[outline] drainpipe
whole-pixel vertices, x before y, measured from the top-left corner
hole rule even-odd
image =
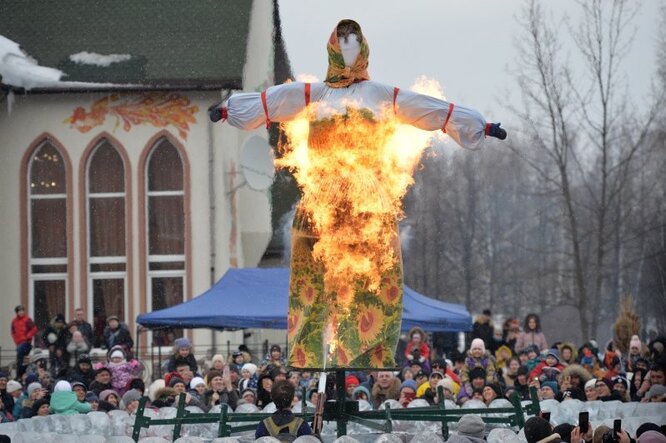
[[[216,246],[216,211],[215,174],[215,153],[213,123],[210,119],[206,118],[208,122],[208,174],[209,208],[209,234],[210,256],[210,287],[214,286],[215,280]],[[216,345],[216,331],[211,329],[211,336],[212,356],[217,352]]]

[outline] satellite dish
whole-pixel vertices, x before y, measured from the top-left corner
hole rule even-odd
[[[263,191],[269,188],[273,183],[275,171],[274,168],[274,157],[272,148],[266,139],[257,135],[253,135],[245,141],[241,149],[240,162],[241,171],[249,187],[254,190],[259,191]]]

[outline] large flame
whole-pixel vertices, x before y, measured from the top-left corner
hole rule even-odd
[[[326,103],[314,103],[297,118],[282,125],[289,140],[282,148],[281,158],[276,161],[276,166],[291,169],[303,193],[301,204],[313,232],[318,238],[313,250],[313,257],[325,266],[324,283],[327,292],[336,294],[336,307],[347,310],[359,285],[365,290],[375,292],[379,289],[383,273],[396,266],[399,259],[395,247],[397,241],[395,225],[403,216],[401,200],[413,180],[412,174],[433,133],[398,123],[390,106],[377,116],[349,101],[346,115],[316,120],[315,117]],[[422,76],[411,89],[419,92],[442,97],[441,89],[437,83]]]

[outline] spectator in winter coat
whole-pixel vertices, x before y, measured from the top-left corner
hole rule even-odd
[[[74,320],[70,321],[70,326],[76,326],[77,329],[83,336],[88,345],[92,347],[94,343],[94,337],[93,332],[92,325],[85,320],[85,314],[82,308],[76,308],[74,315]]]
[[[560,359],[560,363],[566,366],[576,363],[576,349],[573,344],[567,343],[562,343],[559,347]]]
[[[257,395],[257,399],[256,403],[259,408],[262,409],[267,405],[272,402],[271,396],[271,392],[273,384],[273,380],[269,374],[262,374],[258,380]]]
[[[50,410],[52,414],[72,415],[80,413],[88,413],[91,409],[90,404],[81,402],[77,399],[76,395],[72,390],[69,382],[62,380],[56,384],[50,400]]]
[[[518,370],[521,366],[518,357],[511,357],[501,372],[499,379],[500,386],[503,388],[514,386],[516,378],[518,374]]]
[[[518,320],[514,318],[510,318],[505,321],[503,325],[502,336],[502,343],[506,345],[516,354],[515,346],[517,339],[520,334],[520,324]]]
[[[394,376],[392,372],[386,371],[378,371],[377,379],[372,388],[371,392],[373,408],[376,409],[385,401],[391,399],[398,400],[400,391],[400,380]]]
[[[560,385],[561,391],[569,391],[571,397],[582,401],[586,401],[584,387],[591,378],[591,374],[585,370],[582,366],[575,364],[571,364],[562,371],[562,374],[560,380]]]
[[[104,390],[113,389],[111,382],[111,371],[106,367],[101,367],[95,371],[95,378],[93,382],[89,385],[89,391],[94,392],[98,396]]]
[[[548,349],[548,345],[545,337],[541,330],[539,315],[533,314],[528,314],[525,319],[524,329],[518,337],[514,351],[519,352],[530,345],[536,345],[539,351]]]
[[[493,323],[492,324],[491,312],[489,309],[485,309],[475,320],[471,335],[471,339],[480,338],[484,343],[486,349],[492,353],[496,350],[494,334],[495,333]]]
[[[58,378],[65,375],[69,365],[69,358],[67,350],[67,345],[70,339],[70,333],[66,326],[65,317],[61,314],[57,314],[51,321],[45,330],[42,338],[48,349],[50,357],[50,363],[51,371],[54,377]]]
[[[409,340],[406,346],[404,354],[407,361],[410,362],[416,360],[422,365],[430,359],[430,349],[428,345],[425,341],[425,332],[420,327],[413,327],[408,333]]]
[[[557,381],[560,375],[565,368],[559,361],[559,352],[555,349],[549,349],[544,360],[537,365],[530,373],[530,378],[539,378],[540,382],[549,381]]]
[[[107,318],[107,325],[103,333],[105,345],[108,350],[118,345],[124,348],[126,353],[129,353],[133,347],[134,343],[127,325],[121,323],[118,316],[112,315]]]
[[[189,340],[184,337],[175,339],[173,353],[170,357],[167,366],[167,371],[171,372],[175,371],[178,364],[187,363],[193,373],[198,373],[198,364],[192,352],[192,346]]]
[[[71,382],[76,380],[84,383],[89,388],[95,377],[95,374],[90,357],[86,354],[81,354],[78,358],[75,366],[69,371],[68,378]]]
[[[459,419],[457,427],[457,435],[452,435],[447,441],[447,443],[484,443],[485,428],[485,424],[483,420],[480,416],[472,414],[464,415]]]
[[[37,327],[31,318],[26,315],[24,307],[20,305],[15,307],[15,311],[16,317],[12,320],[11,327],[11,332],[12,338],[16,344],[17,378],[20,379],[25,371],[26,367],[24,362],[24,358],[29,355],[32,348],[32,341],[37,332]]]
[[[486,376],[486,382],[491,383],[497,383],[497,377],[494,357],[486,350],[484,341],[476,337],[472,342],[466,358],[465,363],[462,368],[460,379],[462,384],[468,392],[471,392],[470,377],[469,375],[471,370],[477,367],[484,369]]]
[[[130,381],[140,375],[141,369],[138,361],[134,359],[127,361],[125,352],[123,346],[115,346],[107,351],[107,362],[104,366],[110,371],[111,377],[111,385],[113,390],[115,390],[120,398],[126,391]],[[104,365],[98,364],[97,369],[101,368]]]
[[[232,409],[236,408],[238,400],[238,392],[232,387],[231,379],[216,371],[210,371],[208,374],[208,378],[209,390],[205,393],[203,401],[209,408],[222,403],[228,404]]]
[[[70,367],[74,367],[76,364],[80,355],[88,354],[90,349],[90,345],[80,331],[76,330],[71,333],[71,337],[67,345],[67,352],[70,357],[68,364]]]

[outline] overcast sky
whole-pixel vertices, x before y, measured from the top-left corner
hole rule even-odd
[[[311,74],[323,81],[327,67],[326,42],[335,24],[344,17],[354,19],[360,23],[370,47],[370,75],[373,80],[405,88],[411,86],[419,75],[424,75],[438,80],[443,87],[447,99],[479,110],[490,120],[508,122],[501,103],[510,95],[513,103],[518,102],[519,92],[510,69],[516,56],[515,40],[519,35],[518,19],[525,0],[405,0],[397,1],[375,0],[340,0],[318,4],[315,9],[311,0],[282,0],[280,4],[283,32],[294,74]],[[644,103],[655,68],[659,7],[663,0],[635,0],[642,6],[634,22],[636,33],[632,52],[622,66],[628,78],[630,91],[638,105]],[[565,13],[576,19],[579,9],[574,0],[542,1],[543,5],[557,17]],[[561,25],[561,33],[565,38],[569,30]],[[569,47],[569,51],[573,54],[575,48]]]

